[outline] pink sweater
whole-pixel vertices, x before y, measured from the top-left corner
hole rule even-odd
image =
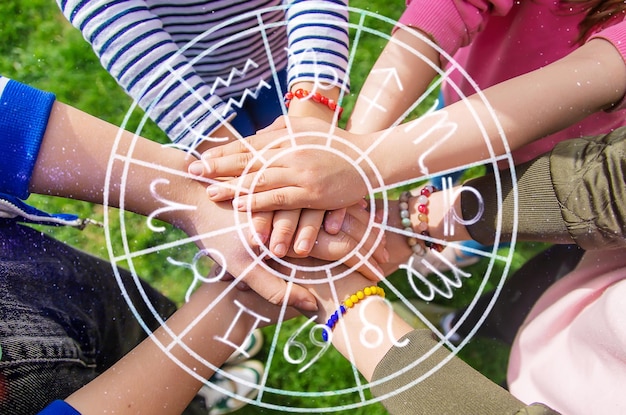
[[[500,82],[542,67],[566,55],[577,47],[575,40],[578,34],[578,23],[583,19],[583,14],[558,7],[558,1],[546,0],[519,1],[509,0],[407,0],[408,7],[400,19],[400,23],[420,29],[431,36],[442,49],[464,68],[481,90]],[[602,112],[591,115],[579,123],[535,142],[513,153],[516,163],[524,162],[551,149],[558,142],[568,138],[605,133],[626,124],[626,111],[621,110],[610,112]],[[450,86],[454,83],[459,86],[465,96],[476,92],[458,71],[453,71],[442,87],[446,105],[460,99]],[[626,22],[619,22],[614,26],[595,35],[610,40],[622,55],[626,57]]]

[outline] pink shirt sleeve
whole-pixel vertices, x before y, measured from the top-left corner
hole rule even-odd
[[[400,24],[420,29],[428,35],[448,54],[453,55],[459,48],[467,45],[472,41],[474,36],[483,29],[487,20],[490,15],[506,15],[513,5],[513,0],[433,0],[407,0],[407,8],[399,20]]]
[[[589,40],[596,38],[601,38],[611,42],[621,55],[626,66],[626,21],[622,21],[622,22],[615,24],[596,33],[589,38]],[[626,97],[625,97],[609,110],[614,111],[624,109],[626,108]]]

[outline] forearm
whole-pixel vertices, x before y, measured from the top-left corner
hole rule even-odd
[[[384,301],[382,297],[377,295],[369,295],[347,310],[332,329],[329,337],[332,341],[333,346],[345,357],[352,362],[366,379],[370,379],[377,363],[394,344],[396,340],[412,330],[410,326],[401,319],[394,313],[388,302]],[[356,272],[330,283],[308,286],[318,300],[319,310],[316,314],[318,323],[324,324],[333,313],[338,310],[341,304],[353,294],[372,286],[372,282]],[[335,289],[329,288],[331,283]]]
[[[139,413],[180,414],[195,395],[202,384],[202,380],[211,378],[213,367],[220,367],[235,349],[218,338],[223,337],[236,344],[241,344],[257,322],[248,312],[238,316],[239,307],[234,304],[235,299],[242,301],[244,305],[250,306],[250,300],[254,300],[255,293],[231,290],[207,313],[208,307],[223,291],[227,283],[204,284],[194,293],[190,300],[166,322],[167,328],[161,327],[112,367],[87,385],[68,397],[66,401],[84,415],[99,413],[134,414]],[[238,324],[232,324],[236,318]]]
[[[493,415],[518,414],[556,415],[556,412],[540,404],[531,405],[532,410],[505,390],[488,379],[457,357],[453,356],[427,329],[418,329],[400,339],[404,346],[391,348],[377,366],[373,375],[374,385],[371,390],[376,397],[385,398],[382,402],[390,413],[397,414],[407,413],[409,407],[411,414],[459,413]]]
[[[54,102],[30,184],[30,192],[70,198],[101,204],[106,201],[109,206],[118,207],[123,199],[125,209],[147,216],[163,207],[163,199],[196,206],[204,195],[203,186],[187,178],[185,172],[193,157],[179,150],[166,147],[128,132],[60,102]],[[188,231],[190,224],[169,212],[164,212],[158,218],[172,223]],[[150,194],[151,185],[164,181],[170,184],[154,187],[154,191]]]
[[[473,240],[489,245],[493,244],[494,235],[498,235],[499,242],[510,242],[514,236],[517,240],[536,241],[569,244],[574,243],[561,214],[563,206],[556,197],[549,166],[550,152],[516,168],[514,178],[507,170],[496,174],[487,174],[451,188],[436,191],[426,198],[420,195],[421,188],[414,190],[408,201],[407,209],[410,229],[401,223],[398,203],[390,204],[388,221],[391,227],[404,230],[405,234],[401,235],[396,231],[388,231],[387,243],[397,243],[401,246],[389,249],[392,254],[391,265],[406,262],[411,254],[407,243],[410,238],[416,238],[420,246],[424,248],[427,241],[446,246],[449,242]],[[422,233],[428,232],[427,236]]]
[[[288,67],[288,89],[292,93],[300,89],[310,92],[310,96],[290,99],[288,115],[298,117],[314,117],[329,122],[340,119],[341,113],[333,107],[338,104],[342,92],[349,93],[350,88],[347,71],[349,48],[347,2],[318,0],[302,2],[288,2],[287,15],[287,30],[290,59]],[[333,105],[317,102],[311,96],[317,93],[332,101]]]
[[[515,177],[511,176],[508,171],[478,177],[455,187],[436,191],[427,197],[420,196],[421,188],[414,190],[406,205],[410,228],[400,222],[399,202],[390,203],[388,222],[391,227],[397,229],[404,229],[405,233],[401,235],[398,231],[387,231],[387,243],[400,244],[388,250],[392,253],[391,265],[406,262],[411,254],[408,244],[409,239],[415,238],[421,247],[425,247],[427,241],[445,246],[450,242],[468,240],[474,240],[489,245],[493,243],[494,235],[498,235],[498,240],[502,242],[510,242],[514,236],[519,240],[538,241],[556,243],[574,243],[561,214],[562,204],[557,199],[551,177],[549,165],[550,152],[540,157],[517,167]]]
[[[435,48],[427,41],[425,36],[416,29],[406,28],[399,28],[393,35],[376,62],[366,79],[350,117],[347,128],[351,132],[359,134],[370,133],[388,128],[403,121],[403,115],[422,96],[437,73],[440,64],[439,55]]]
[[[497,415],[522,411],[526,406],[505,390],[485,377],[458,358],[454,356],[426,329],[415,330],[394,313],[390,305],[379,296],[371,295],[347,310],[333,327],[331,339],[334,347],[355,365],[361,374],[372,383],[372,391],[375,396],[384,398],[383,403],[391,413],[421,413],[425,414],[440,413],[481,413]],[[324,323],[338,307],[338,302],[342,302],[352,294],[370,285],[359,274],[353,274],[335,282],[335,294],[323,285],[311,287],[320,305],[319,322]],[[538,405],[539,414],[556,414],[547,408]]]
[[[340,93],[340,88],[335,86],[323,85],[323,89],[319,84],[308,82],[298,82],[293,85],[291,89],[292,94],[299,90],[305,91],[309,93],[304,99],[295,98],[291,99],[289,103],[288,116],[293,117],[312,117],[323,120],[329,123],[336,123],[341,117],[341,107],[338,105]],[[328,103],[316,102],[312,97],[316,92],[335,104],[328,105]]]
[[[370,297],[367,302],[357,305],[343,316],[333,330],[333,345],[341,354],[352,362],[367,380],[371,381],[377,364],[393,346],[398,344],[399,340],[412,330],[411,326],[394,313],[391,304],[378,297]],[[368,285],[364,284],[348,294],[355,293]]]
[[[467,165],[478,160],[486,160],[507,152],[571,124],[594,112],[608,108],[622,98],[626,89],[626,67],[619,52],[608,42],[601,40],[592,40],[565,58],[543,68],[483,90],[485,101],[477,94],[431,115],[375,135],[374,139],[387,145],[377,145],[371,155],[387,184],[398,182],[451,168]],[[509,147],[504,145],[503,134]],[[398,147],[406,150],[398,153]]]
[[[563,219],[561,212],[562,206],[556,196],[550,172],[550,152],[515,168],[515,183],[509,171],[503,171],[497,174],[490,174],[470,180],[462,185],[472,188],[476,193],[464,192],[461,196],[461,207],[462,217],[469,222],[466,228],[472,239],[485,244],[492,244],[494,235],[499,235],[500,241],[509,241],[514,237],[519,241],[533,241],[566,244],[574,243]],[[500,201],[495,198],[496,194],[501,194]]]
[[[449,191],[447,197],[438,191],[430,199],[431,235],[444,240],[463,239],[469,237],[482,243],[491,243],[498,232],[502,241],[509,241],[513,236],[522,241],[536,241],[563,244],[576,244],[586,250],[609,249],[624,246],[624,234],[626,230],[623,224],[626,190],[623,165],[623,157],[626,147],[626,128],[620,128],[606,135],[571,139],[558,143],[553,150],[515,168],[515,182],[508,171],[487,175],[473,179]],[[457,219],[453,223],[458,231],[463,232],[455,237],[444,234],[441,217],[452,210],[467,223],[463,227]],[[452,209],[442,205],[442,201],[452,200]],[[468,190],[460,192],[460,197],[451,198],[463,188]],[[420,221],[412,214],[412,220],[415,225]],[[501,203],[495,198],[495,194],[501,194]]]
[[[253,266],[255,254],[246,248],[237,230],[247,227],[245,214],[233,213],[230,203],[215,203],[207,199],[204,185],[191,179],[186,172],[192,157],[182,151],[163,146],[132,134],[61,103],[55,102],[49,119],[30,184],[30,190],[38,193],[72,198],[120,208],[170,223],[190,236],[188,243],[194,243],[203,250],[212,249],[211,256],[233,275],[246,279],[251,288],[275,304],[287,303],[302,309],[315,309],[312,296],[300,286],[292,286],[289,298],[285,297],[287,283],[271,274],[260,266]]]

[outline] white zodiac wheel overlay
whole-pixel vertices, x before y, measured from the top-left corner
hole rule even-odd
[[[105,230],[109,255],[121,289],[129,305],[148,334],[153,333],[137,310],[147,307],[159,323],[167,329],[167,325],[143,290],[137,268],[141,261],[163,261],[163,277],[182,278],[189,282],[186,297],[201,283],[210,284],[223,276],[206,277],[205,260],[209,258],[228,266],[228,257],[221,250],[218,242],[228,238],[239,241],[250,257],[250,265],[229,286],[228,290],[236,290],[237,283],[257,266],[290,283],[297,283],[297,274],[305,272],[323,272],[327,278],[316,280],[315,284],[333,284],[354,270],[368,266],[368,260],[380,244],[383,232],[405,232],[373,218],[375,210],[382,210],[386,219],[389,201],[398,197],[399,189],[405,189],[413,183],[385,183],[368,155],[372,148],[341,153],[336,145],[351,146],[336,135],[332,126],[326,133],[318,134],[321,144],[298,148],[321,150],[350,162],[367,187],[369,208],[368,236],[371,243],[365,247],[365,237],[348,256],[322,266],[296,266],[287,260],[276,258],[267,248],[251,249],[249,242],[251,212],[241,215],[233,212],[233,222],[208,234],[188,237],[168,226],[157,223],[153,218],[163,211],[192,210],[196,208],[161,196],[160,189],[169,185],[166,180],[155,180],[145,194],[160,201],[164,207],[143,221],[143,229],[151,234],[151,242],[138,244],[132,236],[135,231],[128,221],[129,213],[124,209],[125,181],[135,163],[132,146],[124,151],[117,149],[111,155],[105,194],[114,186],[120,188],[119,208],[113,208],[105,201]],[[266,367],[258,385],[233,376],[194,353],[179,336],[172,334],[171,342],[166,344],[154,339],[166,354],[178,362],[171,351],[175,344],[195,356],[198,365],[205,365],[256,393],[244,396],[223,388],[212,381],[201,379],[210,387],[249,404],[264,408],[263,413],[280,412],[316,413],[352,409],[377,403],[386,396],[373,397],[368,390],[376,384],[394,381],[403,371],[372,382],[365,381],[354,367],[319,338],[322,328],[311,319],[286,320],[284,307],[277,323],[264,329],[266,344],[260,358]],[[384,279],[378,284],[440,338],[436,348],[446,347],[453,352],[449,357],[416,378],[407,381],[393,393],[398,393],[420,382],[435,372],[467,344],[490,310],[508,273],[515,244],[515,231],[509,250],[502,254],[499,227],[490,247],[476,252],[488,266],[478,274],[453,267],[451,272],[423,275],[413,268],[418,258],[412,258],[395,273],[395,278]],[[439,298],[448,299],[470,279],[474,282],[473,298],[456,325],[447,336],[416,307],[411,299],[429,301]],[[349,8],[350,51],[348,73],[358,66],[360,50],[366,37],[388,41],[396,21],[362,9]],[[489,157],[481,161],[444,172],[441,191],[451,192],[452,180],[445,175],[476,167],[485,167],[495,172],[497,189],[495,196],[500,207],[503,199],[499,166],[506,165],[515,184],[515,171],[510,154],[496,155],[485,135],[485,150]],[[438,87],[453,72],[460,73],[471,86],[475,84],[451,57],[431,43],[452,65],[444,72],[435,63],[428,62],[441,76],[394,125],[400,125],[417,108],[427,107]],[[283,7],[273,7],[237,16],[214,29],[219,29],[246,19],[258,19],[258,34],[263,37],[270,28],[263,20],[267,13],[282,12]],[[483,317],[460,343],[451,343],[450,338],[470,313],[480,312]],[[446,123],[445,111],[435,111],[433,105],[421,115],[440,117],[438,124],[446,132],[439,145],[454,145],[451,137],[456,128]],[[119,276],[117,266],[128,268],[133,276],[135,287],[143,294],[143,304],[137,304],[126,294],[130,287]],[[334,358],[339,371],[336,379],[322,379],[329,374],[315,373],[319,363]],[[480,119],[476,113],[476,122],[482,125],[485,121],[499,125],[497,117],[476,85],[474,91],[489,111],[488,120]],[[428,152],[415,155],[423,173],[414,183],[422,183],[440,174],[431,174],[422,163]],[[276,161],[276,156],[267,157],[264,150],[253,151],[254,161],[263,165],[261,171]],[[234,34],[232,39],[223,39],[196,59],[209,57],[237,39]],[[262,314],[234,302],[240,313],[251,314],[260,325],[270,319]],[[293,379],[273,378],[273,367],[292,367]],[[487,306],[479,306],[477,300],[487,287],[495,289],[495,294]],[[300,137],[287,122],[288,135],[273,144],[296,143]],[[218,297],[213,304],[209,304],[198,320],[211,315],[211,309],[222,299]],[[274,65],[276,52],[264,45],[270,65]],[[288,157],[295,146],[283,145],[279,157]],[[378,174],[374,183],[363,173],[365,166]],[[450,229],[463,222],[458,215],[451,215]],[[267,85],[281,101],[286,91]],[[214,34],[213,29],[190,42],[189,46]],[[391,67],[384,76],[388,82],[397,82]],[[429,356],[416,356],[415,361],[407,370],[419,365]],[[139,136],[150,113],[146,113],[135,133]],[[483,195],[469,187],[462,190],[471,193],[481,202]],[[229,340],[229,330],[217,337],[234,348]],[[282,265],[279,271],[268,265],[268,257]],[[371,111],[385,110],[377,105],[375,97],[371,97]],[[201,238],[212,248],[199,249],[196,244]],[[197,377],[195,370],[180,363],[185,372]],[[383,145],[390,136],[383,136],[372,147]],[[461,245],[444,241],[435,242],[464,249]],[[426,59],[407,45],[406,52]],[[508,150],[505,135],[501,133],[499,139]],[[247,100],[255,99],[254,91],[247,91]],[[420,133],[415,129],[415,144],[421,140]],[[237,188],[237,193],[254,190],[254,183],[251,189]],[[513,202],[517,210],[515,189],[513,185]],[[113,177],[113,169],[124,174]],[[134,106],[129,110],[127,120],[135,110]],[[274,22],[270,29],[281,27]],[[232,68],[241,74],[242,68]],[[352,97],[343,96],[344,102]]]

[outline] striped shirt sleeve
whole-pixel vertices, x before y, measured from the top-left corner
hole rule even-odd
[[[288,80],[289,86],[298,81],[303,81],[328,84],[340,87],[348,93],[350,88],[347,73],[349,43],[348,34],[348,12],[347,1],[333,0],[294,0],[289,2],[289,6],[287,14],[288,24],[289,61],[288,68]]]
[[[223,122],[231,119],[235,113],[216,95],[211,93],[210,87],[200,78],[171,37],[163,28],[160,18],[152,13],[144,0],[57,0],[63,14],[83,35],[92,46],[103,66],[117,81],[133,99],[175,143],[183,147],[194,148],[200,138],[208,136]]]

